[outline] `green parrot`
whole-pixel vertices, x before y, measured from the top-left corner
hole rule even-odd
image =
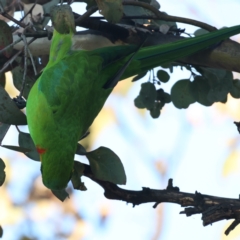
[[[72,38],[75,32],[74,20],[70,6],[57,6],[52,13],[52,21],[55,28],[51,45],[49,62],[32,88],[27,99],[27,119],[30,133],[41,159],[41,169],[43,182],[46,187],[53,190],[60,190],[66,187],[72,175],[74,162],[74,157],[79,139],[84,135],[93,122],[102,108],[109,95],[119,80],[135,75],[158,66],[181,58],[192,54],[200,50],[205,49],[233,35],[240,33],[240,26],[231,27],[216,31],[196,37],[161,45],[140,48],[139,46],[119,46],[102,48],[90,51],[80,50],[72,50]]]

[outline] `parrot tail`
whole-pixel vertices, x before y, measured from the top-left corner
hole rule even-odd
[[[240,33],[240,25],[237,26],[226,28],[195,37],[181,40],[174,42],[155,46],[145,47],[139,50],[134,56],[134,60],[140,61],[140,65],[136,66],[136,69],[130,66],[124,75],[124,77],[128,77],[149,70],[162,64],[171,62],[182,58],[188,56],[201,50],[206,49],[210,47],[215,46],[216,43],[220,43],[224,40],[236,34]]]

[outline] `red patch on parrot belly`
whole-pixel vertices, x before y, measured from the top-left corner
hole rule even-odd
[[[36,146],[37,151],[40,155],[46,152],[46,149],[42,148],[38,146]]]

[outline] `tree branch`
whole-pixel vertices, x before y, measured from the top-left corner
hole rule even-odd
[[[83,175],[89,178],[96,183],[101,186],[104,190],[104,196],[109,199],[114,200],[119,200],[123,201],[127,203],[132,203],[134,207],[141,204],[147,203],[154,202],[153,208],[156,208],[158,204],[165,202],[166,203],[173,203],[178,204],[185,209],[179,213],[187,216],[191,216],[195,214],[202,214],[203,225],[206,226],[215,222],[225,219],[235,219],[236,221],[232,224],[228,228],[225,233],[227,235],[232,230],[240,223],[240,200],[238,199],[225,198],[207,195],[202,194],[196,191],[193,195],[192,193],[180,192],[179,187],[173,187],[172,183],[172,179],[169,179],[168,185],[166,189],[162,190],[151,189],[147,187],[143,187],[141,191],[135,191],[123,189],[114,184],[109,182],[96,179],[93,174],[89,165],[84,164],[85,169]]]
[[[211,31],[217,30],[216,28],[208,24],[198,21],[191,19],[175,16],[165,14],[162,12],[158,10],[158,9],[147,3],[136,1],[128,0],[124,0],[123,3],[123,5],[128,5],[142,7],[149,10],[150,11],[155,14],[156,17],[154,19],[162,20],[167,21],[178,22],[192,25]],[[94,12],[98,10],[97,6],[94,6],[88,10],[86,16],[89,16]],[[49,0],[38,0],[38,4],[44,4],[47,2],[49,2]],[[82,2],[84,1],[78,0],[73,1],[76,2]],[[28,2],[34,3],[36,1],[32,0]],[[68,2],[68,0],[63,1],[66,2]],[[82,20],[81,16],[79,19],[80,20],[81,19]],[[84,18],[85,21],[85,15],[83,18]]]
[[[123,1],[123,5],[129,5],[142,7],[154,13],[159,20],[170,21],[174,22],[178,22],[192,25],[205,29],[209,31],[214,31],[218,29],[208,24],[195,20],[181,17],[173,16],[165,14],[154,7],[147,3],[135,1],[128,0],[124,0],[126,1]]]
[[[223,69],[231,71],[240,72],[240,44],[231,40],[224,40],[220,45],[213,49],[204,50],[179,60],[180,62],[192,65]],[[94,48],[88,49],[87,47],[90,46],[90,41],[96,41],[98,44],[91,43],[91,47],[95,46],[95,48],[128,44],[133,44],[138,45],[145,30],[141,31],[139,27],[135,32],[130,30],[124,29],[127,33],[131,32],[128,38],[125,39],[125,41],[117,38],[114,34],[108,33],[87,31],[79,32],[79,34],[74,36],[74,41],[78,41],[80,46],[84,47],[88,50],[93,50]],[[183,39],[183,37],[171,35],[165,35],[161,33],[158,32],[150,34],[144,46],[150,46],[168,43],[176,41]],[[50,41],[45,37],[36,40],[29,48],[33,55],[34,56],[45,55],[49,54],[50,45],[51,41]],[[19,50],[23,48],[23,43],[21,42],[14,46],[14,49]],[[99,45],[99,40],[100,36],[104,41],[104,45]],[[114,25],[113,28],[118,29],[119,26]],[[18,38],[15,34],[14,41]],[[94,38],[91,37],[95,34]]]
[[[75,13],[75,18],[82,18],[78,25],[93,30],[99,31],[98,34],[89,32],[83,32],[78,35],[74,36],[74,41],[78,41],[80,46],[88,47],[91,44],[88,44],[90,35],[92,34],[99,37],[101,35],[105,42],[101,45],[96,43],[94,47],[102,47],[127,44],[134,44],[138,45],[141,41],[141,37],[147,29],[144,26],[133,29],[129,26],[119,24],[117,25],[95,19],[89,17],[85,18],[85,14],[81,16]],[[239,63],[240,59],[240,45],[233,41],[227,40],[213,50],[201,51],[178,61],[180,62],[192,65],[224,69],[232,71],[240,72],[240,67]],[[153,32],[148,38],[144,46],[149,46],[167,43],[183,39],[183,37],[177,36],[170,34],[165,35],[159,32]],[[36,41],[30,48],[30,50],[34,56],[45,55],[49,55],[50,41],[46,38]],[[154,8],[154,13],[161,19],[169,21],[173,21],[173,18],[169,18],[169,15],[165,15]],[[151,5],[142,2],[126,1],[126,4],[133,4],[144,7],[149,7],[153,10]],[[46,31],[29,33],[28,34],[37,38],[42,37],[47,35]],[[23,48],[23,43],[18,43],[14,48],[18,50]],[[97,10],[93,7],[91,11],[89,10],[86,16],[90,16],[92,12]],[[94,44],[92,42],[91,49],[85,49],[87,50],[93,50]],[[99,43],[99,38],[95,38],[96,42]],[[25,37],[28,37],[27,33]]]

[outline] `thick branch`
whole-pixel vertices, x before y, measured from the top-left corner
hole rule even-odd
[[[231,71],[240,72],[240,44],[234,41],[230,40],[226,40],[222,42],[220,46],[219,46],[213,50],[207,50],[196,53],[190,56],[183,59],[180,60],[185,63],[189,63],[202,66],[225,69]]]
[[[202,51],[199,52],[183,59],[179,59],[179,61],[188,64],[208,67],[225,69],[231,71],[240,72],[240,44],[236,42],[229,40],[225,40],[219,46],[214,49]],[[77,41],[82,48],[88,50],[92,50],[95,48],[120,45],[128,43],[131,44],[139,44],[141,40],[142,32],[140,31],[135,32],[131,32],[130,36],[125,41],[121,40],[117,41],[115,36],[110,33],[105,35],[99,32],[84,31],[74,37],[74,41]],[[165,35],[161,33],[154,33],[150,34],[144,46],[149,46],[167,43],[172,42],[183,39],[183,37],[176,36],[170,35]],[[51,42],[46,38],[39,38],[29,47],[33,55],[37,56],[42,55],[49,55],[50,44]],[[17,50],[22,49],[23,43],[21,42],[13,47]]]
[[[84,32],[74,37],[74,41],[82,48],[87,50],[91,50],[102,47],[111,46],[122,45],[126,43],[140,45],[142,33],[146,31],[145,27],[139,29],[136,33],[135,29],[128,28],[130,26],[116,25],[90,18],[83,17],[79,24],[83,27],[99,31],[98,34],[94,33],[95,34],[94,38],[90,38],[93,34],[89,32]],[[227,40],[213,50],[201,51],[183,59],[179,59],[179,61],[187,64],[215,68],[227,69],[225,70],[240,72],[240,45],[233,41]],[[142,2],[128,1],[123,1],[124,4],[135,5],[144,7],[152,11],[160,19],[170,21],[178,21],[196,25],[192,19],[187,19],[163,14],[155,8],[148,4]],[[167,43],[182,39],[182,37],[176,36],[169,34],[165,35],[159,32],[155,32],[149,36],[145,46],[149,46]],[[45,55],[49,55],[50,42],[46,37],[35,42],[30,48],[30,50],[34,56]],[[22,42],[13,47],[18,50],[23,48]],[[200,26],[211,30],[216,29],[211,26],[205,26]],[[79,14],[75,14],[75,18],[79,18]],[[45,0],[39,2],[41,3],[45,2]],[[88,15],[92,14],[90,10]]]
[[[140,191],[125,190],[112,183],[106,181],[102,181],[95,178],[91,171],[90,166],[84,164],[85,168],[84,172],[84,176],[89,178],[101,186],[104,190],[104,194],[106,198],[114,200],[119,200],[124,201],[127,203],[131,203],[135,206],[140,204],[154,202],[154,209],[159,204],[164,202],[167,203],[173,203],[178,204],[182,207],[185,207],[184,211],[180,212],[182,214],[186,214],[186,216],[190,216],[196,214],[202,214],[203,225],[205,226],[224,219],[234,219],[239,222],[240,216],[240,200],[238,199],[225,198],[207,195],[204,195],[196,191],[194,194],[184,192],[180,192],[178,187],[172,187],[172,179],[170,179],[167,188],[163,190],[150,189],[145,187]],[[231,224],[230,226],[226,231],[226,235],[234,228]]]

